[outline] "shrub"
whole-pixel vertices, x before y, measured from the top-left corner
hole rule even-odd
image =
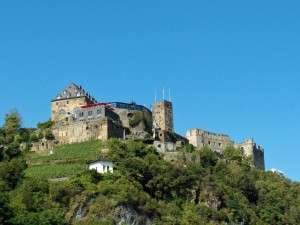
[[[131,127],[135,127],[136,126],[142,121],[143,117],[143,113],[138,111],[135,111],[133,114],[133,118],[129,119],[129,124]]]

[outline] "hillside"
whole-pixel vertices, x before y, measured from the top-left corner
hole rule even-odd
[[[250,157],[246,157],[241,149],[229,147],[224,150],[222,159],[218,158],[209,148],[195,149],[189,145],[182,148],[178,154],[178,159],[171,163],[165,160],[152,146],[148,146],[139,141],[132,140],[125,142],[112,138],[105,143],[94,140],[86,142],[57,146],[51,155],[44,155],[28,151],[28,147],[20,152],[20,142],[28,140],[26,146],[30,145],[28,138],[32,133],[33,129],[20,128],[20,117],[14,112],[6,116],[4,125],[0,130],[0,224],[20,225],[61,224],[79,224],[83,225],[102,224],[163,224],[177,225],[198,224],[257,224],[261,225],[272,224],[283,224],[293,225],[300,224],[300,183],[292,181],[271,172],[256,169]],[[87,170],[86,162],[103,156],[114,160],[114,173],[99,174],[94,171]],[[59,178],[69,177],[59,181],[49,180],[49,178]]]
[[[232,148],[227,150],[224,160],[220,160],[209,150],[204,148],[200,150],[193,151],[189,148],[189,157],[183,152],[177,164],[166,162],[163,158],[154,148],[145,146],[142,142],[131,141],[124,143],[116,139],[110,139],[107,143],[108,150],[104,153],[100,151],[103,146],[102,142],[96,141],[67,145],[56,148],[53,155],[45,156],[29,153],[24,157],[28,159],[28,169],[22,162],[22,157],[15,157],[8,161],[0,162],[1,180],[1,211],[1,217],[0,222],[4,224],[115,224],[123,222],[130,224],[237,224],[243,221],[247,224],[300,224],[300,184],[269,172],[257,170],[251,166],[251,161],[244,157],[240,151]],[[104,156],[116,160],[114,173],[101,175],[94,172],[85,170],[85,162],[99,156]],[[70,175],[70,180],[57,182],[49,182],[46,178]],[[4,176],[7,171],[21,175],[12,182],[10,178]],[[25,176],[21,176],[25,168]],[[56,171],[65,171],[60,173]]]
[[[75,172],[82,171],[87,169],[87,162],[101,157],[103,154],[101,151],[104,147],[100,141],[93,140],[85,142],[69,144],[60,146],[56,146],[53,150],[53,154],[49,155],[44,155],[37,153],[33,152],[29,152],[26,156],[28,167],[25,172],[25,177],[36,177],[48,179],[50,178],[65,177],[69,176],[75,173]]]

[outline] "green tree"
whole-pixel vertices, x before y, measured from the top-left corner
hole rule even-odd
[[[51,130],[52,129],[46,129],[45,132],[45,138],[48,140],[53,140],[55,138]]]
[[[213,167],[217,164],[218,158],[215,153],[208,148],[207,147],[203,147],[196,151],[199,155],[200,159],[200,164],[205,168],[209,168]]]
[[[4,127],[5,135],[5,140],[6,144],[8,144],[14,141],[14,137],[17,133],[19,129],[21,126],[21,121],[22,121],[21,117],[19,113],[16,109],[14,109],[8,114],[6,114],[5,119]]]
[[[44,137],[43,131],[41,130],[39,130],[38,135],[38,139],[43,139]]]
[[[30,136],[30,141],[37,142],[39,140],[36,134],[37,133],[32,133]]]
[[[7,197],[7,196],[3,195],[5,194],[0,192],[0,224],[7,225],[5,224],[10,224],[9,221],[9,219],[13,216],[13,212],[12,211],[9,207],[8,205],[9,201]]]

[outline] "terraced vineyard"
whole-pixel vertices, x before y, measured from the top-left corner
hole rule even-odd
[[[39,177],[48,179],[51,178],[65,177],[79,171],[85,170],[87,167],[86,163],[91,160],[96,159],[101,157],[102,155],[101,149],[103,148],[103,143],[98,140],[93,140],[85,142],[69,144],[58,146],[54,148],[54,153],[46,156],[42,156],[37,153],[29,153],[28,158],[28,167],[25,172],[26,177]]]
[[[50,179],[48,178],[53,178],[66,177],[71,175],[75,173],[86,169],[88,165],[82,164],[60,164],[58,165],[55,164],[51,165],[47,165],[30,167],[25,171],[25,175],[26,177],[43,178]]]

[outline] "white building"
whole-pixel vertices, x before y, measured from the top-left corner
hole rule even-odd
[[[270,171],[281,176],[284,176],[284,172],[280,171],[276,169],[271,169],[268,171]]]
[[[89,171],[90,170],[94,169],[95,170],[99,173],[105,173],[109,171],[112,173],[113,173],[113,160],[108,159],[104,158],[101,158],[96,160],[88,162]]]

